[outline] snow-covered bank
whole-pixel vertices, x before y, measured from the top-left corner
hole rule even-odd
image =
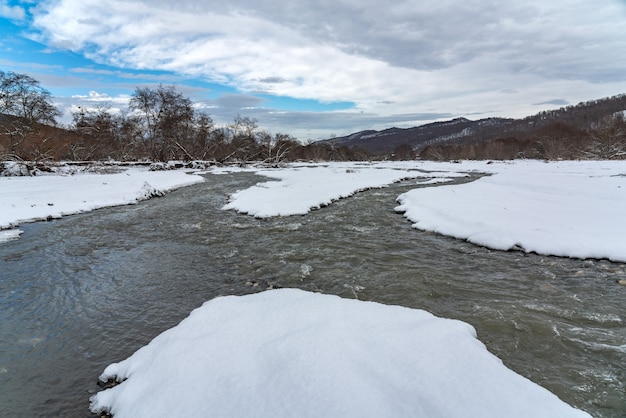
[[[110,174],[44,175],[32,177],[0,177],[0,230],[0,242],[19,237],[19,230],[6,230],[22,223],[59,217],[110,206],[130,204],[158,195],[177,188],[201,182],[205,179],[200,176],[187,174],[182,171],[150,171],[146,168],[129,168],[120,173]]]
[[[405,214],[417,228],[467,240],[476,244],[499,250],[519,249],[542,254],[584,258],[605,258],[626,263],[626,223],[622,220],[626,209],[626,161],[573,161],[551,162],[517,160],[506,162],[485,162],[467,161],[459,163],[411,162],[391,162],[368,164],[338,163],[315,167],[294,167],[277,170],[258,170],[259,174],[281,180],[264,182],[233,194],[224,209],[232,209],[260,217],[302,214],[363,189],[384,186],[403,178],[419,178],[415,189],[399,196],[396,210]],[[469,172],[481,172],[489,175],[473,182],[459,185],[438,185],[447,180],[464,175]]]
[[[416,228],[467,240],[480,245],[501,250],[516,249],[543,254],[584,258],[605,258],[626,263],[626,223],[622,220],[626,209],[626,161],[578,161],[547,162],[518,160],[511,162],[484,162],[440,163],[420,161],[400,162],[303,164],[277,169],[250,167],[243,169],[230,167],[214,168],[208,171],[217,174],[233,171],[252,171],[272,179],[232,194],[225,208],[260,217],[300,215],[365,189],[386,186],[401,179],[416,178],[416,189],[399,196],[396,211],[403,212]],[[29,221],[53,218],[108,206],[133,203],[168,190],[202,181],[202,177],[178,171],[149,171],[145,168],[130,168],[122,173],[105,175],[85,174],[26,177],[0,177],[0,229],[7,229]],[[466,176],[470,171],[491,174],[476,181],[459,185],[440,185],[453,178]],[[18,238],[20,230],[0,231],[0,241]]]
[[[289,289],[281,289],[240,297],[221,297],[205,303],[177,326],[164,332],[123,362],[110,365],[100,377],[103,381],[114,377],[125,381],[92,397],[91,411],[110,410],[116,418],[133,417],[211,416],[310,417],[330,416],[345,417],[415,416],[442,417],[582,417],[588,415],[565,404],[550,392],[508,369],[479,342],[472,327],[460,321],[438,318],[425,311],[359,301]]]
[[[263,182],[244,190],[239,191],[233,194],[224,209],[232,209],[260,218],[276,216],[304,215],[313,210],[329,204],[333,201],[350,196],[361,190],[372,188],[383,187],[403,179],[420,177],[424,173],[398,168],[390,168],[383,165],[343,164],[336,164],[303,166],[277,170],[258,170],[257,174],[272,178],[277,180]]]
[[[607,258],[614,261],[626,262],[626,223],[623,218],[626,213],[626,162],[558,162],[516,161],[512,163],[497,163],[484,168],[494,174],[466,184],[415,189],[399,196],[397,211],[403,212],[416,228],[467,240],[476,244],[499,250],[519,249],[540,254],[582,258]]]

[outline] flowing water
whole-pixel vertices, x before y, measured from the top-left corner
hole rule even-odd
[[[252,174],[242,173],[207,177],[207,181],[140,204],[101,210],[53,221],[24,225],[21,239],[0,245],[0,417],[27,417],[44,416],[89,417],[89,395],[98,391],[97,377],[108,364],[124,359],[161,332],[173,326],[205,301],[220,295],[253,293],[272,287],[290,287],[428,310],[438,316],[463,320],[473,325],[486,347],[512,369],[554,392],[563,400],[598,417],[624,417],[626,413],[626,287],[615,282],[626,277],[626,265],[604,261],[586,261],[488,250],[465,242],[415,230],[405,218],[393,210],[397,195],[417,186],[412,181],[363,192],[306,215],[262,220],[220,209],[228,194],[261,180]]]

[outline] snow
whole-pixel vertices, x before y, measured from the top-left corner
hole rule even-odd
[[[494,174],[466,184],[415,189],[398,197],[399,206],[395,209],[412,221],[415,228],[467,240],[478,245],[500,250],[518,249],[541,254],[580,258],[605,258],[615,261],[626,262],[626,224],[623,220],[626,209],[626,162],[568,162],[546,163],[534,161],[517,161],[509,164],[499,163],[484,169]]]
[[[42,175],[31,177],[0,177],[0,230],[15,227],[22,223],[55,218],[110,206],[132,204],[151,197],[161,195],[170,190],[204,181],[203,177],[187,174],[182,171],[150,171],[146,168],[134,167],[115,174],[95,174],[79,173],[68,175]],[[18,229],[0,232],[0,242],[15,238],[20,235]]]
[[[11,229],[9,230],[0,230],[0,243],[7,242],[20,238],[18,237],[24,232],[18,229]]]
[[[588,415],[567,405],[550,392],[508,369],[477,340],[475,330],[464,322],[436,317],[425,311],[348,299],[290,289],[281,289],[245,296],[220,297],[207,302],[193,312],[177,326],[164,332],[124,361],[109,365],[99,379],[105,381],[114,378],[123,383],[92,396],[90,409],[94,412],[109,410],[116,418],[133,417],[209,416],[310,417],[331,416],[352,417],[409,416],[447,417],[582,417]]]
[[[370,165],[365,166],[337,164],[331,164],[322,166],[302,166],[289,169],[269,170],[258,170],[257,174],[280,180],[259,183],[252,187],[235,193],[230,197],[230,201],[223,209],[232,209],[261,218],[276,216],[299,215],[305,215],[312,209],[318,209],[336,200],[350,196],[359,191],[371,188],[379,188],[404,179],[419,177],[421,172]]]

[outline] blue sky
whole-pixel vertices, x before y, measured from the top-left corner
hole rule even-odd
[[[494,116],[523,117],[543,110],[626,92],[626,2],[617,0],[515,1],[398,0],[391,5],[371,0],[337,0],[331,3],[294,0],[287,3],[265,0],[198,1],[68,0],[32,1],[0,0],[0,70],[30,74],[49,90],[65,116],[59,122],[70,123],[73,108],[107,103],[115,111],[124,109],[135,87],[173,84],[212,116],[218,124],[228,124],[237,115],[254,117],[265,130],[292,134],[302,140],[348,134],[360,130],[410,126],[462,116],[472,119]]]

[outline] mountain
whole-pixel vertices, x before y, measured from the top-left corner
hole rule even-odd
[[[357,132],[346,136],[327,139],[317,142],[337,147],[358,148],[376,155],[392,154],[401,147],[409,147],[417,155],[434,148],[466,147],[492,141],[520,143],[531,141],[538,135],[549,135],[556,132],[562,137],[566,132],[570,137],[582,135],[584,131],[596,129],[603,119],[619,114],[623,114],[626,109],[626,94],[580,103],[574,106],[568,106],[553,110],[543,111],[535,115],[521,119],[489,118],[474,121],[464,118],[460,118],[403,129],[394,127],[380,131],[368,130]]]
[[[447,142],[472,135],[487,126],[493,126],[503,127],[511,123],[513,119],[491,118],[474,121],[464,118],[457,118],[452,120],[432,123],[415,127],[403,129],[394,127],[380,131],[368,130],[355,133],[342,137],[338,137],[320,141],[321,144],[326,143],[336,147],[346,146],[350,148],[360,148],[374,154],[386,154],[391,153],[400,146],[409,145],[414,151],[418,152],[430,145],[437,144],[443,144]]]

